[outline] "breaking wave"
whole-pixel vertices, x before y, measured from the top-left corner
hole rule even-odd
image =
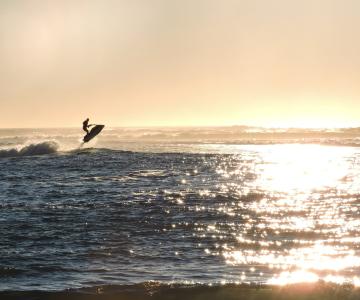
[[[24,146],[16,147],[5,149],[0,149],[0,158],[8,157],[12,157],[31,156],[38,155],[51,154],[56,153],[59,149],[59,145],[57,142],[53,141],[45,141],[47,142],[34,143]]]

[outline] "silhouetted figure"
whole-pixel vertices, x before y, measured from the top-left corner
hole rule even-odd
[[[89,130],[87,129],[92,125],[87,124],[89,123],[89,118],[87,118],[83,123],[83,130],[88,134],[89,134]]]

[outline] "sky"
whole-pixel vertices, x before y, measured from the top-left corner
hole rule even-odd
[[[0,0],[0,127],[56,127],[79,126],[87,116],[92,122],[115,126],[207,126],[248,125],[282,127],[333,127],[360,126],[360,0],[146,0],[22,0]]]

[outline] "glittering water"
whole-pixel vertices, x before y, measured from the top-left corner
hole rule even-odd
[[[0,286],[0,290],[60,289],[108,284],[124,284],[148,281],[217,283],[222,282],[256,282],[282,284],[296,282],[324,280],[360,284],[360,210],[360,147],[324,146],[310,144],[245,145],[190,143],[160,143],[120,142],[114,138],[99,140],[88,148],[78,149],[78,135],[66,133],[66,138],[52,133],[45,140],[26,142],[28,134],[8,132],[0,140]],[[58,142],[66,139],[74,144],[65,146]]]

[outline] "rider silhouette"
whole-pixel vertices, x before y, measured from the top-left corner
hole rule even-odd
[[[89,134],[89,130],[87,129],[92,125],[87,124],[89,123],[89,118],[87,118],[83,123],[83,130],[88,134]]]

